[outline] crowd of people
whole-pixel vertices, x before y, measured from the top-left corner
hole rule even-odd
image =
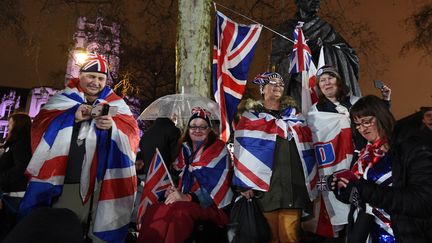
[[[106,85],[108,71],[106,62],[102,56],[94,53],[81,69],[79,78],[71,80],[66,88],[52,97],[32,122],[28,114],[16,113],[9,117],[8,133],[0,161],[0,188],[2,195],[0,206],[1,237],[7,242],[36,242],[29,239],[40,238],[40,242],[124,242],[133,222],[140,226],[136,242],[193,242],[195,229],[205,221],[224,230],[231,226],[230,208],[240,198],[256,202],[268,226],[269,242],[304,242],[302,221],[319,218],[315,210],[317,206],[326,208],[333,234],[326,238],[343,237],[349,242],[430,242],[432,238],[432,140],[432,107],[422,107],[422,125],[409,131],[395,125],[395,120],[390,111],[390,88],[384,85],[381,89],[382,98],[370,95],[361,98],[350,95],[337,69],[326,65],[317,71],[318,102],[311,107],[309,114],[301,114],[294,99],[286,95],[284,79],[276,72],[266,72],[257,76],[252,83],[259,85],[261,100],[244,100],[239,107],[234,128],[233,151],[227,150],[227,144],[218,138],[211,113],[202,106],[193,109],[183,135],[176,126],[176,117],[159,118],[140,140],[137,123],[125,102]],[[172,178],[171,184],[136,222],[130,218],[136,205],[137,174],[147,175],[157,147]],[[318,157],[319,152],[331,156],[317,134],[334,132],[338,129],[345,135],[339,142],[345,151],[341,159],[337,148],[332,147],[334,159]],[[53,223],[44,233],[31,231],[31,224],[45,225],[48,218],[69,223],[69,234],[62,234]],[[317,220],[317,229],[328,227],[321,220]],[[340,124],[341,128],[330,126],[330,121]],[[326,189],[318,185],[318,181],[324,181]],[[252,222],[235,222],[247,225]]]

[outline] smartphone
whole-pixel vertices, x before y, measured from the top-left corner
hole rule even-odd
[[[107,104],[102,104],[104,105],[97,105],[92,108],[91,112],[91,116],[93,117],[97,117],[106,115],[115,116],[117,113],[118,109],[119,108],[115,106],[111,106]]]
[[[374,80],[374,84],[375,88],[380,89],[380,90],[384,87],[384,83],[382,81],[378,80]]]
[[[336,172],[333,174],[336,178],[340,179],[338,178],[345,178],[349,180],[350,181],[354,181],[358,180],[357,176],[350,170],[341,170]]]

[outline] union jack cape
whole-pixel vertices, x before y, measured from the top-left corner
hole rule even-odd
[[[81,126],[80,132],[85,138],[85,148],[86,152],[82,167],[80,186],[80,192],[83,203],[87,202],[95,190],[99,186],[99,196],[93,230],[94,235],[107,242],[122,242],[126,236],[133,206],[136,189],[136,174],[134,164],[139,140],[137,123],[125,102],[108,87],[104,87],[95,103],[107,103],[111,106],[118,106],[118,114],[112,118],[113,122],[110,137],[107,131],[100,130],[95,127],[95,121],[91,120],[89,126]],[[51,97],[34,120],[32,131],[32,144],[33,156],[27,168],[26,172],[30,180],[28,187],[20,207],[20,214],[25,215],[36,207],[51,206],[53,198],[61,195],[66,171],[76,110],[82,104],[86,102],[84,94],[79,85],[79,79],[72,79],[64,90]]]
[[[277,135],[283,139],[294,139],[299,153],[302,164],[305,179],[305,183],[311,200],[315,198],[317,194],[316,186],[317,180],[317,168],[312,147],[312,135],[304,119],[300,113],[297,113],[295,108],[288,106],[284,111],[281,118],[277,118],[269,113],[261,111],[255,107],[243,113],[236,127],[234,138],[234,169],[233,184],[245,188],[249,188],[262,191],[269,191]],[[258,104],[263,110],[262,104]]]
[[[201,187],[205,189],[209,194],[218,208],[224,207],[231,203],[231,201],[233,194],[230,188],[232,176],[232,167],[229,160],[227,150],[225,143],[218,139],[213,144],[206,148],[204,142],[193,154],[187,143],[183,143],[182,147],[177,159],[173,165],[174,169],[181,171],[180,175],[179,186],[182,190],[183,185],[182,183],[185,170],[188,170],[192,172],[193,178],[192,186],[190,192],[193,192],[197,190]]]
[[[263,26],[257,24],[247,25],[238,24],[227,17],[220,12],[216,10],[216,20],[215,41],[213,57],[213,89],[215,100],[219,104],[221,117],[220,134],[221,141],[227,142],[230,137],[230,126],[237,110],[237,107],[245,91],[249,67],[251,63],[254,54],[255,48]]]
[[[344,169],[350,169],[354,148],[352,138],[352,134],[349,117],[343,114],[327,112],[314,111],[308,113],[308,124],[312,132],[313,144],[315,152],[315,157],[317,161],[319,174],[323,184],[325,183],[325,177],[336,171]],[[315,203],[315,218],[308,224],[311,231],[327,237],[336,237],[342,226],[348,223],[349,205],[341,202],[335,198],[334,194],[324,187],[317,187],[321,194],[319,198]]]
[[[155,153],[149,167],[146,178],[143,190],[138,209],[137,214],[137,220],[136,220],[138,230],[141,226],[141,219],[145,212],[148,206],[152,205],[157,203],[159,198],[163,196],[166,190],[172,185],[172,181],[169,174],[162,157],[158,149],[156,149]]]

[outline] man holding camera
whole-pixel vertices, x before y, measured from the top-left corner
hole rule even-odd
[[[136,189],[136,176],[134,164],[139,139],[138,126],[129,108],[122,98],[116,95],[106,84],[108,72],[108,66],[104,57],[97,54],[91,53],[86,64],[81,68],[79,78],[70,80],[66,88],[50,98],[35,118],[32,129],[32,143],[33,155],[26,172],[30,178],[30,182],[20,208],[20,214],[25,215],[35,208],[45,206],[70,209],[75,212],[86,227],[85,237],[89,236],[94,242],[123,242],[127,232],[127,226],[130,220]]]

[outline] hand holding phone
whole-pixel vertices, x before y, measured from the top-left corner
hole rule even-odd
[[[380,90],[384,88],[384,83],[382,81],[378,80],[374,80],[374,84],[375,88],[379,89]]]
[[[390,99],[391,93],[391,89],[382,82],[383,81],[378,80],[374,80],[374,86],[381,91],[382,96],[384,100],[390,101],[391,97]]]
[[[102,105],[97,105],[92,108],[91,112],[91,116],[93,117],[97,117],[106,115],[115,116],[117,113],[118,109],[119,108],[115,106],[111,106],[108,104],[104,104]]]
[[[358,179],[358,177],[350,170],[341,170],[336,172],[335,173],[334,171],[333,176],[339,179],[342,178],[344,178],[350,181],[357,181]]]

